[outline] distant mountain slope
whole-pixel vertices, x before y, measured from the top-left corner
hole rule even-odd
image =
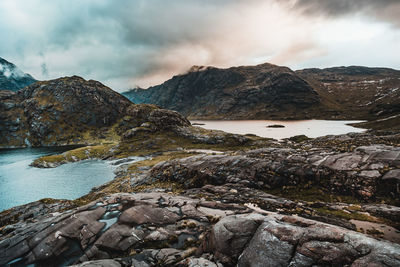
[[[366,119],[371,120],[400,114],[400,71],[384,68],[371,68],[354,66],[323,69],[306,69],[293,72],[289,68],[272,65],[268,63],[255,66],[246,66],[221,69],[210,67],[193,67],[188,73],[176,76],[160,85],[145,89],[134,89],[123,94],[135,103],[151,103],[180,112],[191,118],[214,119],[306,119],[310,118],[323,119]]]
[[[152,87],[146,90],[136,89],[123,94],[136,103],[152,103],[168,109],[172,109],[192,118],[227,119],[301,118],[312,118],[315,111],[321,109],[321,102],[317,93],[309,84],[288,68],[265,63],[260,65],[236,67],[225,69],[210,67],[192,67],[188,73],[176,76],[160,85]]]
[[[349,117],[371,119],[380,118],[400,114],[400,71],[386,68],[372,68],[356,66],[340,67],[321,69],[307,69],[296,71],[299,76],[308,81],[321,97],[330,101],[340,108],[342,113],[346,114]]]
[[[24,73],[17,67],[13,64],[0,57],[0,90],[7,90],[16,91],[29,85],[35,82],[37,81],[30,75],[25,73]]]

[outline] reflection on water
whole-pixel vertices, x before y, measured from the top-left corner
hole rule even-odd
[[[18,149],[0,150],[0,211],[18,205],[24,204],[44,198],[73,199],[77,198],[89,192],[92,187],[100,185],[114,178],[113,167],[106,162],[98,160],[91,160],[67,164],[62,165],[56,168],[48,169],[41,169],[28,166],[35,158],[46,155],[62,152],[67,148],[27,148],[25,149]]]
[[[230,121],[214,120],[195,120],[191,123],[205,124],[200,126],[207,129],[220,130],[231,133],[240,134],[254,134],[263,137],[278,139],[288,138],[294,136],[303,134],[311,138],[327,135],[334,135],[343,134],[351,132],[361,132],[365,131],[364,129],[356,128],[346,124],[360,122],[362,121],[340,121],[318,120],[308,120],[286,121],[255,120],[234,120]],[[283,128],[268,128],[269,125],[281,125],[286,126]]]

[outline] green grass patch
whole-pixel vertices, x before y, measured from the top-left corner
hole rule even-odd
[[[378,222],[378,220],[374,217],[370,216],[370,215],[358,212],[352,212],[341,210],[333,210],[326,208],[314,208],[316,211],[322,214],[327,215],[331,215],[331,216],[340,218],[348,220],[357,220],[361,221]]]
[[[103,158],[109,155],[112,145],[99,145],[95,146],[91,146],[83,147],[75,149],[65,152],[61,154],[45,156],[41,157],[37,159],[33,162],[33,166],[39,166],[45,163],[57,163],[61,164],[69,162],[73,162],[87,159],[96,158]]]

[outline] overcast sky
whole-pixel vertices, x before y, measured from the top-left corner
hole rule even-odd
[[[197,0],[133,0],[129,1],[93,0],[0,0],[0,56],[16,64],[24,71],[41,80],[56,78],[61,76],[78,75],[88,79],[96,79],[120,92],[136,86],[146,87],[161,83],[175,74],[183,73],[193,65],[210,65],[220,67],[228,67],[238,65],[251,65],[266,62],[288,66],[294,69],[310,67],[326,67],[348,65],[358,65],[400,68],[400,0]]]

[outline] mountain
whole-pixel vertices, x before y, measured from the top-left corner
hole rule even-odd
[[[357,66],[352,66],[348,67],[340,67],[321,69],[307,69],[296,71],[299,76],[307,81],[318,93],[323,98],[330,102],[335,106],[340,108],[342,114],[345,114],[347,118],[364,119],[373,119],[387,117],[394,115],[400,114],[400,71],[387,68],[372,68]]]
[[[136,105],[121,95],[97,81],[91,80],[87,81],[79,76],[71,76],[48,81],[37,82],[16,92],[8,91],[0,91],[0,147],[39,146],[98,143],[102,140],[112,140],[119,136],[125,131],[149,121],[161,124],[163,120],[168,120],[168,124],[188,125],[187,120],[177,113],[166,111],[150,105]]]
[[[29,85],[36,82],[36,80],[30,75],[23,72],[17,67],[13,64],[0,57],[0,90],[7,90],[16,91]]]
[[[176,76],[160,85],[151,87],[147,89],[134,89],[123,94],[135,103],[153,103],[165,108],[173,109],[193,119],[300,119],[362,119],[371,120],[399,114],[400,110],[399,102],[400,98],[400,71],[386,68],[371,68],[354,66],[323,69],[306,69],[293,72],[288,68],[265,63],[257,66],[245,66],[222,69],[210,67],[193,67],[185,74]]]
[[[160,85],[148,88],[147,90],[136,89],[123,94],[136,103],[150,103],[174,110],[192,118],[225,119],[254,119],[277,118],[311,118],[314,111],[320,109],[321,100],[317,93],[309,84],[288,68],[265,63],[260,65],[236,67],[225,69],[210,67],[192,67],[188,73],[176,76]]]

